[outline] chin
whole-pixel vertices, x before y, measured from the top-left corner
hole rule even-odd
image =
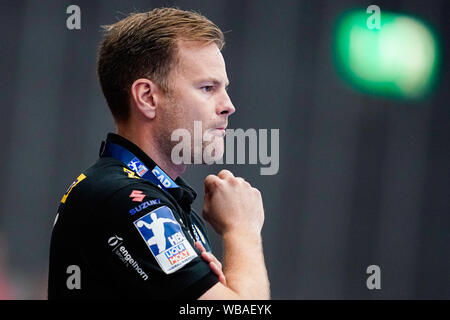
[[[208,143],[205,144],[202,149],[203,149],[203,155],[202,159],[204,164],[212,164],[216,161],[222,158],[224,154],[224,141],[223,137],[215,137],[212,142]]]

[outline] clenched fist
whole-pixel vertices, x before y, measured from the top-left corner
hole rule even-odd
[[[228,170],[221,170],[217,176],[213,175],[208,175],[205,179],[205,195],[203,211],[203,216],[205,220],[209,222],[218,234],[223,235],[233,232],[238,232],[244,234],[260,234],[264,221],[264,212],[261,194],[256,188],[254,188],[242,178],[236,177]]]

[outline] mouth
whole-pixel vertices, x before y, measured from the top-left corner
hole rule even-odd
[[[224,124],[219,124],[219,127],[216,127],[216,129],[221,130],[225,130],[226,129],[228,124],[226,123],[222,123]]]
[[[217,134],[223,137],[224,135],[225,137],[226,131],[226,126],[222,126],[224,127],[219,127],[214,129],[214,132],[217,132]]]

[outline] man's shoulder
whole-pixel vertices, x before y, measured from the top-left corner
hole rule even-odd
[[[133,201],[138,202],[144,194],[150,199],[157,199],[165,196],[163,191],[149,181],[140,178],[138,174],[126,167],[122,162],[112,158],[101,158],[86,170],[81,173],[69,187],[60,202],[84,203],[91,204],[101,202],[111,201],[115,202],[130,198]]]
[[[133,184],[142,179],[136,173],[127,167],[120,161],[116,159],[112,158],[104,157],[99,159],[90,167],[85,171],[85,175],[90,178],[89,181],[93,184],[97,184],[105,187],[106,188],[115,188],[132,184]]]

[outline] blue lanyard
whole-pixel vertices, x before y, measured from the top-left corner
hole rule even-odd
[[[137,174],[142,178],[147,180],[158,186],[162,189],[165,190],[173,188],[180,188],[163,170],[156,165],[153,169],[149,170],[139,158],[138,158],[131,152],[125,148],[117,144],[106,141],[104,144],[100,157],[111,157],[123,162],[126,166]]]

